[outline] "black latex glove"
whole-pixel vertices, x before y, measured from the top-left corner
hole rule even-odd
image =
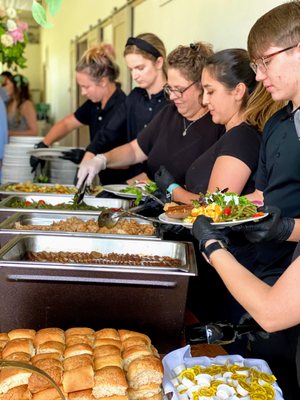
[[[248,240],[253,243],[257,243],[263,241],[269,241],[274,240],[278,242],[282,242],[287,240],[291,234],[294,228],[295,222],[293,218],[281,217],[281,212],[279,208],[272,206],[265,206],[258,208],[258,211],[262,211],[269,214],[266,218],[260,221],[244,224],[233,226],[231,230],[243,232]]]
[[[35,172],[39,164],[41,168],[41,170],[44,168],[45,164],[45,160],[42,160],[34,156],[31,156],[30,159],[31,173]],[[35,149],[42,148],[48,148],[49,146],[47,145],[42,141],[38,143],[34,146]]]
[[[84,156],[85,152],[85,150],[77,148],[75,148],[68,151],[64,151],[62,152],[63,156],[59,157],[59,158],[71,161],[76,164],[80,164]]]
[[[154,176],[154,179],[156,183],[160,190],[164,193],[166,193],[168,187],[173,183],[175,183],[175,179],[165,167],[165,166],[162,165],[156,172]]]
[[[223,229],[218,229],[213,225],[211,225],[212,219],[204,216],[200,214],[195,221],[192,228],[192,235],[197,239],[199,243],[199,247],[200,251],[202,251],[204,244],[209,240],[213,239],[220,240],[227,245],[229,241]]]

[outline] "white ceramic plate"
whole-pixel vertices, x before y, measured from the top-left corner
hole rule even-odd
[[[67,151],[71,149],[68,147],[60,147],[58,148],[41,148],[33,149],[29,151],[27,151],[28,154],[39,158],[45,160],[51,160],[55,158],[59,158],[59,157],[63,156],[63,151]]]
[[[136,195],[132,193],[124,192],[121,191],[126,188],[130,186],[129,185],[123,184],[114,184],[110,185],[105,185],[103,186],[103,190],[116,195],[119,196],[127,198],[136,198]],[[144,200],[146,196],[145,195],[141,198]]]
[[[244,220],[231,221],[215,223],[212,223],[212,225],[216,225],[215,226],[220,228],[229,227],[236,225],[242,224],[253,221],[258,221],[264,218],[269,214],[265,212],[265,214],[259,217],[243,219]],[[179,225],[191,229],[193,224],[189,223],[183,222],[183,220],[171,218],[169,217],[164,213],[159,215],[159,220],[166,223],[174,225]]]

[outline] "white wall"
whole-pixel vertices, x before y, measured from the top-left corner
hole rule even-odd
[[[187,44],[194,41],[202,40],[212,43],[216,51],[227,47],[242,47],[246,48],[248,31],[259,16],[282,2],[284,2],[280,0],[170,0],[146,0],[135,7],[134,20],[134,34],[149,31],[157,34],[165,42],[168,52],[180,44]],[[54,22],[54,28],[42,31],[42,59],[47,65],[47,96],[46,101],[51,104],[51,113],[56,121],[73,111],[70,99],[70,41],[87,32],[90,26],[96,24],[99,18],[104,19],[110,16],[114,7],[120,8],[128,2],[125,0],[63,0],[61,9],[54,18],[48,17]]]

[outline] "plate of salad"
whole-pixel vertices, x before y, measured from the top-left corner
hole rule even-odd
[[[136,198],[135,204],[137,205],[143,200],[150,194],[155,192],[158,188],[155,182],[148,180],[150,181],[144,182],[139,181],[131,185],[122,184],[118,184],[104,185],[102,189],[110,193],[114,194],[118,196],[129,198]]]
[[[244,196],[239,196],[235,193],[231,192],[225,192],[219,190],[213,193],[207,193],[201,196],[199,200],[193,202],[193,207],[189,206],[186,217],[179,219],[173,218],[176,213],[176,207],[172,207],[168,213],[168,210],[159,216],[159,219],[164,222],[171,224],[176,224],[191,228],[196,218],[200,215],[205,215],[213,220],[212,224],[221,227],[231,226],[259,220],[266,217],[268,213],[261,212],[257,210],[257,205],[251,202]]]

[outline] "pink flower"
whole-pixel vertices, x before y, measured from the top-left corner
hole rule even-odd
[[[11,37],[12,36],[14,43],[19,42],[23,42],[24,40],[23,32],[19,29],[17,29],[15,30],[10,32]]]
[[[28,24],[25,22],[21,21],[17,21],[17,25],[19,29],[23,32],[27,31],[28,29]]]

